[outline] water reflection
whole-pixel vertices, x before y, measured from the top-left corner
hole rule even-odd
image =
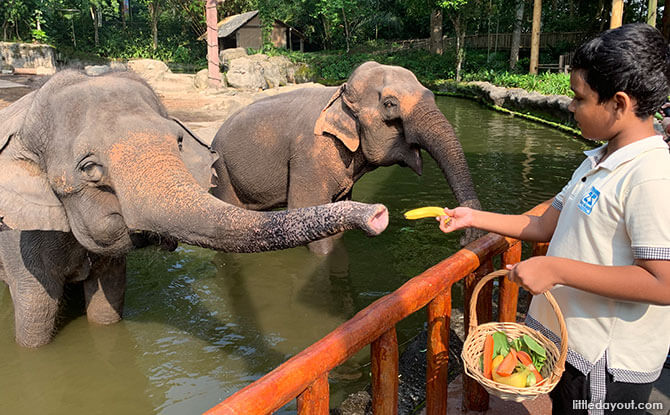
[[[317,257],[304,248],[261,254],[227,254],[181,245],[175,253],[146,249],[132,253],[128,260],[128,288],[123,322],[109,327],[90,326],[75,302],[61,323],[61,329],[52,344],[37,350],[26,350],[14,345],[13,310],[7,288],[0,286],[0,329],[5,334],[0,340],[0,414],[30,413],[69,414],[73,413],[176,414],[203,412],[313,343],[377,299],[390,292],[457,249],[459,235],[444,236],[430,220],[408,222],[401,217],[404,210],[427,205],[455,205],[455,201],[436,163],[424,156],[424,175],[420,176],[398,166],[377,169],[364,177],[354,188],[353,200],[385,203],[391,212],[389,228],[381,235],[371,239],[356,231],[346,233],[329,257]],[[438,97],[438,103],[460,137],[483,208],[504,212],[521,212],[555,195],[567,181],[570,173],[582,159],[587,145],[555,130],[485,109],[471,101]],[[332,403],[337,403],[345,394],[366,385],[370,369],[366,350],[331,375]],[[425,314],[420,312],[398,324],[398,337],[401,345],[419,331],[425,322]],[[457,306],[462,297],[460,285],[453,294]],[[291,413],[293,404],[279,413]]]

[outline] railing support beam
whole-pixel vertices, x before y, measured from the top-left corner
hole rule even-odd
[[[302,393],[297,397],[297,411],[298,415],[329,415],[329,395],[328,373],[325,373],[316,380]]]
[[[452,305],[451,300],[451,287],[449,287],[428,304],[428,336],[427,353],[426,404],[426,415],[443,415],[447,414],[448,384],[449,342]]]
[[[499,298],[498,321],[505,322],[516,322],[519,286],[505,277],[499,277]],[[521,261],[522,246],[521,242],[515,244],[502,254],[502,269],[505,269],[506,265],[513,265]]]
[[[398,377],[399,370],[398,359],[398,345],[395,327],[383,334],[371,344],[372,377],[373,375],[372,386],[373,395],[372,402],[373,415],[398,415]]]
[[[463,373],[463,393],[464,407],[469,410],[484,411],[488,410],[489,398],[488,393],[473,379]],[[469,306],[473,289],[479,280],[485,275],[493,271],[493,265],[490,259],[480,265],[476,272],[465,277],[465,300],[464,315],[465,337],[469,332]],[[479,294],[477,308],[477,319],[480,324],[492,321],[492,284],[489,283],[484,286]]]

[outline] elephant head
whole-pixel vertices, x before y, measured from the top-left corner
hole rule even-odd
[[[25,96],[0,113],[0,216],[6,225],[16,230],[43,230],[71,232],[83,247],[99,255],[120,257],[133,247],[133,235],[143,232],[172,237],[184,242],[223,251],[248,252],[281,249],[299,245],[349,229],[360,228],[372,236],[384,230],[389,215],[383,206],[348,202],[280,212],[252,212],[225,203],[208,194],[215,155],[180,123],[170,118],[160,101],[146,83],[131,74],[119,72],[91,78],[75,71],[62,71],[53,76],[42,88]]]
[[[459,204],[477,209],[481,208],[461,145],[452,127],[436,105],[433,93],[422,85],[411,71],[401,67],[384,65],[373,62],[366,62],[355,69],[345,84],[340,87],[321,114],[315,125],[315,134],[336,136],[351,152],[361,151],[369,163],[374,166],[386,166],[394,164],[406,165],[420,175],[422,171],[421,149],[426,150],[437,162],[445,176]],[[468,230],[461,240],[462,245],[471,241],[479,234],[474,230]]]

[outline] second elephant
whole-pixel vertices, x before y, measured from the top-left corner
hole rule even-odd
[[[418,174],[422,172],[421,149],[425,150],[437,161],[460,205],[479,209],[480,205],[460,143],[450,124],[436,105],[432,92],[423,87],[411,71],[400,67],[367,62],[357,68],[341,87],[306,88],[260,100],[239,111],[226,121],[215,136],[212,147],[221,157],[214,166],[218,175],[218,185],[213,194],[226,202],[256,210],[265,210],[281,207],[295,208],[316,205],[350,198],[353,185],[364,174],[378,167],[396,164],[408,166]],[[332,240],[326,239],[309,244],[313,252],[328,253],[332,248]],[[479,234],[469,229],[461,240],[462,245],[471,241]]]

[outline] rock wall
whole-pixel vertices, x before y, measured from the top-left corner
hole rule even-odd
[[[50,75],[56,73],[55,52],[54,48],[48,45],[6,42],[0,42],[0,70],[19,73],[42,75]]]
[[[572,98],[562,95],[544,95],[537,92],[529,92],[523,89],[498,87],[487,82],[477,82],[457,83],[453,82],[432,86],[431,89],[439,91],[461,94],[471,97],[488,104],[493,105],[521,113],[529,114],[549,121],[574,127],[576,125],[573,115],[567,108]]]

